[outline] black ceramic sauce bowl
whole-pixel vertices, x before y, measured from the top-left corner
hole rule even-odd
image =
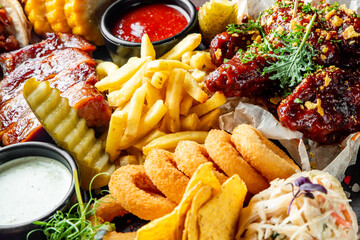
[[[159,41],[152,42],[156,53],[157,58],[164,54],[190,33],[198,32],[198,20],[196,7],[194,5],[190,0],[118,0],[111,5],[104,13],[101,20],[100,30],[105,40],[105,43],[110,56],[116,64],[120,66],[126,63],[129,58],[134,57],[140,57],[140,49],[141,43],[126,41],[115,36],[110,32],[116,20],[125,13],[132,9],[142,5],[158,3],[174,5],[180,7],[188,15],[189,19],[188,25],[180,32],[173,36]]]
[[[34,220],[45,221],[50,220],[57,211],[65,211],[71,207],[74,203],[76,198],[75,187],[73,175],[73,171],[78,169],[74,159],[65,151],[52,144],[40,142],[26,142],[7,146],[0,149],[0,167],[5,164],[17,159],[25,157],[46,157],[57,161],[64,165],[69,171],[72,177],[70,187],[61,201],[50,211],[33,220],[11,225],[0,225],[0,239],[5,239],[9,240],[16,239],[26,239],[27,232],[40,227],[33,224]],[[29,239],[42,239],[45,237],[39,232],[35,232],[30,235]],[[17,189],[13,190],[17,192]]]

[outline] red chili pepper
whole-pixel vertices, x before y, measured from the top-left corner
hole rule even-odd
[[[349,175],[347,176],[345,176],[344,181],[345,184],[348,185],[349,185],[351,180],[351,176]]]

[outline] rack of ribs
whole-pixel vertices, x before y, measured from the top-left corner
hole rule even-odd
[[[38,139],[44,131],[40,123],[27,104],[22,94],[23,85],[28,78],[35,78],[39,81],[49,81],[51,86],[57,88],[61,91],[61,95],[69,100],[69,104],[78,110],[78,115],[86,119],[88,126],[97,129],[104,129],[108,126],[111,114],[111,110],[103,95],[93,86],[97,81],[97,77],[95,69],[96,63],[90,56],[95,47],[80,38],[70,34],[51,33],[47,35],[47,39],[40,42],[15,51],[0,55],[0,65],[4,76],[0,83],[0,135],[3,145],[7,145],[19,142],[34,140]]]

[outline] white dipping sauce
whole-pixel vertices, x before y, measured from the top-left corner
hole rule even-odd
[[[54,209],[58,204],[62,202],[70,188],[72,179],[72,173],[61,163],[53,159],[37,156],[35,157],[25,157],[12,160],[4,164],[0,165],[0,225],[9,225],[22,223],[35,220]]]

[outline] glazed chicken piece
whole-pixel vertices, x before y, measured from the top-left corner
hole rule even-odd
[[[0,82],[0,136],[4,145],[8,145],[13,143],[38,139],[42,138],[44,131],[40,123],[27,104],[22,94],[23,85],[27,79],[34,77],[39,81],[49,80],[51,86],[59,89],[62,96],[68,99],[70,105],[78,110],[78,115],[86,119],[88,126],[98,129],[103,129],[108,126],[111,115],[111,110],[104,97],[94,86],[98,79],[95,70],[96,62],[91,58],[89,54],[94,47],[83,40],[72,35],[66,34],[49,34],[50,38],[43,41],[37,44],[31,45],[13,52],[7,53],[0,56],[0,61],[4,71],[5,75],[4,79]],[[30,57],[21,63],[24,55]]]
[[[232,59],[225,63],[209,74],[205,81],[207,88],[213,92],[220,91],[228,97],[238,96],[247,97],[254,97],[264,95],[269,95],[272,89],[276,89],[277,82],[270,79],[268,74],[263,75],[259,69],[263,69],[270,64],[264,56],[258,56],[246,63],[243,63],[239,55],[235,55]]]
[[[297,87],[294,92],[282,101],[278,107],[278,114],[280,122],[290,129],[299,131],[303,133],[305,137],[321,143],[338,143],[351,133],[360,130],[360,71],[345,70],[335,67],[329,67],[312,74],[305,78]]]
[[[260,38],[259,32],[245,33],[236,33],[238,32],[231,33],[227,31],[216,35],[214,39],[210,42],[210,54],[212,61],[216,66],[220,66],[225,61],[223,60],[228,60],[232,58],[236,54],[239,49],[244,50],[259,36]]]
[[[210,91],[221,91],[228,97],[243,97],[264,96],[267,98],[280,90],[277,87],[279,84],[277,79],[270,80],[271,73],[263,74],[264,68],[269,66],[275,59],[268,57],[271,53],[277,55],[276,50],[285,46],[286,37],[283,37],[289,32],[305,32],[308,25],[314,13],[310,11],[305,13],[302,8],[299,7],[296,18],[292,19],[292,7],[289,5],[284,5],[278,0],[273,7],[267,10],[262,14],[261,21],[261,25],[265,34],[263,41],[267,41],[272,47],[272,49],[266,49],[266,44],[259,44],[259,39],[247,48],[245,53],[234,55],[231,60],[221,65],[207,77],[205,83]],[[317,64],[324,66],[338,65],[341,61],[341,50],[337,43],[337,33],[333,31],[327,31],[321,24],[318,16],[307,39],[307,42],[313,50],[307,49],[316,53],[313,60]],[[220,33],[214,40],[214,44],[211,44],[210,52],[220,52],[229,58],[236,48],[242,48],[242,46],[230,37],[225,38],[231,34]],[[223,58],[212,55],[212,61],[216,63]],[[290,43],[300,45],[302,39],[297,43],[292,42]],[[230,89],[226,89],[226,84]],[[217,43],[221,40],[221,44]],[[229,49],[225,48],[229,45]],[[225,42],[228,38],[228,43]]]
[[[344,5],[340,6],[336,4],[331,5],[327,3],[324,3],[317,6],[320,11],[319,20],[320,24],[332,34],[335,34],[337,40],[336,42],[340,49],[341,55],[341,61],[339,66],[349,67],[353,67],[357,68],[360,63],[360,18],[358,14],[354,11],[345,7]]]

